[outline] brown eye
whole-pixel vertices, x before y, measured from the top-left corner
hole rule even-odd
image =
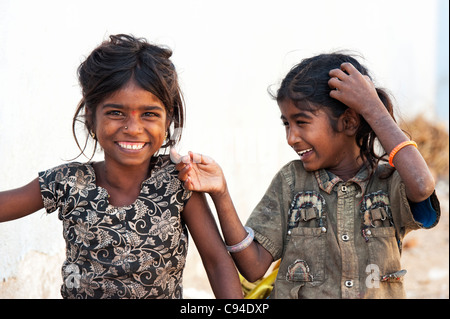
[[[112,116],[118,117],[123,116],[123,113],[121,111],[115,110],[111,110],[113,111],[109,111],[105,114]]]

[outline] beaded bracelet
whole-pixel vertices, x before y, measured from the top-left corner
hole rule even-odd
[[[248,247],[253,242],[254,236],[254,232],[252,228],[248,227],[244,227],[248,234],[246,238],[239,243],[231,246],[226,246],[226,249],[231,253],[236,253],[241,251]]]
[[[389,156],[389,164],[393,167],[395,167],[393,163],[393,160],[398,151],[402,149],[404,147],[410,145],[415,146],[417,149],[417,144],[413,141],[404,141],[396,146],[391,152]]]

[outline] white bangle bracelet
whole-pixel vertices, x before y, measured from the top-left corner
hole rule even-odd
[[[248,234],[246,238],[239,243],[231,246],[226,246],[226,249],[231,253],[236,253],[241,251],[248,247],[253,242],[254,236],[254,232],[252,228],[248,227],[244,227]]]

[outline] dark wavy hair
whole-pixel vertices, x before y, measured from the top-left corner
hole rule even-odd
[[[330,80],[329,71],[340,67],[342,63],[347,62],[351,63],[361,74],[369,76],[372,79],[366,67],[362,66],[351,54],[338,53],[322,54],[309,58],[303,60],[292,68],[283,80],[276,94],[269,92],[274,99],[279,103],[286,100],[291,100],[297,108],[314,112],[320,108],[327,108],[331,125],[334,131],[337,131],[337,120],[349,107],[330,96],[330,88],[327,82]],[[381,160],[386,161],[386,153],[378,156],[375,148],[376,134],[364,118],[360,115],[360,125],[356,134],[356,142],[360,149],[360,154],[361,158],[367,161],[373,170]],[[390,96],[384,89],[376,88],[379,97],[395,122],[393,110],[393,104]]]
[[[90,137],[94,139],[94,149],[91,160],[97,148],[97,139],[91,135],[95,126],[95,116],[97,106],[114,92],[125,86],[133,78],[140,87],[154,94],[164,105],[171,124],[168,129],[167,136],[167,142],[160,148],[166,148],[177,143],[181,137],[181,131],[184,126],[185,113],[183,96],[179,86],[177,73],[174,65],[171,61],[172,50],[148,43],[145,39],[123,34],[110,35],[109,40],[104,42],[92,51],[90,55],[80,65],[78,69],[78,77],[82,92],[82,98],[78,105],[73,119],[72,128],[73,134],[81,155],[85,152]],[[83,123],[88,133],[83,148],[79,143],[76,132],[77,121]]]

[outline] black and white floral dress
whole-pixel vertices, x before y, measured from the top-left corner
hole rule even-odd
[[[59,217],[63,222],[63,234],[66,241],[66,259],[62,267],[63,282],[61,293],[64,298],[182,298],[182,275],[185,264],[188,242],[188,235],[186,227],[180,215],[191,193],[183,188],[174,165],[167,156],[159,156],[150,177],[142,183],[140,195],[132,205],[124,207],[114,207],[108,203],[108,193],[104,188],[97,186],[94,168],[90,163],[70,163],[39,173],[39,179],[44,206],[48,213],[55,212],[59,207]]]

